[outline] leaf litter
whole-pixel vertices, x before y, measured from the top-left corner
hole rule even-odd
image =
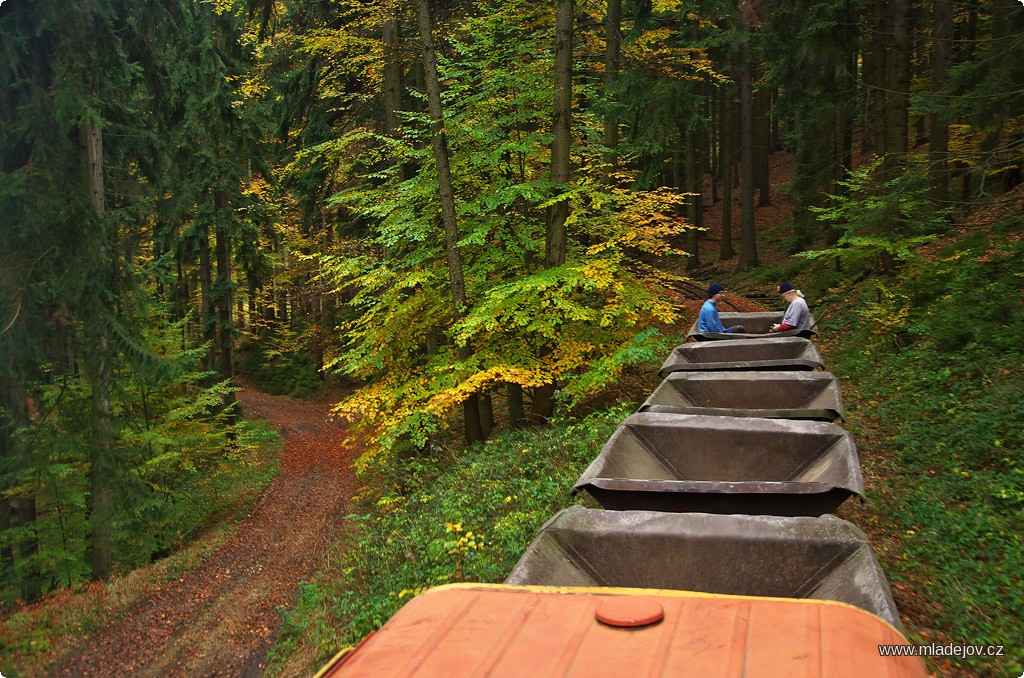
[[[166,583],[112,625],[93,632],[63,654],[64,659],[51,669],[56,675],[211,676],[261,676],[268,651],[279,632],[280,610],[292,607],[301,582],[310,578],[335,540],[355,484],[351,464],[355,439],[331,419],[330,410],[338,395],[326,393],[315,401],[273,396],[246,388],[238,395],[248,416],[268,419],[283,437],[279,473],[234,534],[200,566]]]

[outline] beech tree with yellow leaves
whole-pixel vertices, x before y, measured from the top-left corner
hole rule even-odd
[[[351,244],[363,253],[358,257],[324,254],[324,276],[351,296],[358,315],[343,328],[348,344],[329,363],[366,383],[338,409],[367,426],[378,451],[389,451],[404,441],[420,447],[453,422],[460,404],[510,386],[524,390],[538,421],[550,415],[557,390],[565,403],[589,393],[616,377],[625,365],[654,357],[666,346],[655,328],[675,318],[671,303],[664,296],[660,273],[643,262],[644,255],[672,253],[671,241],[686,227],[678,209],[685,197],[670,188],[631,191],[632,175],[626,171],[608,173],[602,162],[601,117],[570,107],[572,87],[594,97],[593,83],[562,80],[562,151],[555,143],[556,7],[514,2],[449,19],[438,63],[444,128],[458,229],[454,247],[463,265],[465,285],[464,311],[453,310],[450,278],[451,245],[445,220],[438,155],[434,111],[403,111],[399,135],[387,138],[369,129],[354,130],[321,148],[360,166],[385,146],[392,155],[372,185],[362,183],[336,193],[331,202],[373,224],[373,236]],[[572,42],[567,24],[561,44],[564,73],[569,73]],[[566,10],[561,21],[570,23],[574,14]],[[408,167],[417,167],[415,175],[404,178]]]

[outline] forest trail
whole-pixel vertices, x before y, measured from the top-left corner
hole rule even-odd
[[[280,472],[234,535],[203,564],[165,585],[112,626],[93,633],[67,655],[58,675],[85,676],[260,676],[266,663],[266,653],[278,634],[279,608],[293,605],[299,582],[308,579],[334,542],[340,521],[354,487],[352,468],[353,443],[342,427],[328,418],[333,400],[325,397],[315,401],[290,399],[245,389],[238,395],[249,418],[267,418],[282,436]]]

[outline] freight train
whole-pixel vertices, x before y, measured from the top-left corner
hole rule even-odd
[[[318,673],[318,678],[341,676],[746,676],[928,676],[920,658],[894,655],[885,649],[907,644],[888,583],[863,532],[831,514],[842,502],[865,493],[855,442],[841,425],[845,416],[838,381],[824,369],[810,329],[765,336],[778,313],[722,313],[724,326],[743,324],[749,334],[702,333],[691,327],[687,343],[673,350],[658,373],[665,379],[636,412],[624,420],[571,490],[591,494],[602,509],[568,506],[544,524],[503,584],[456,584],[430,589],[412,600],[358,646],[342,652]]]

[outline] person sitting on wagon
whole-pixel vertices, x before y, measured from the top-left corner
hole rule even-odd
[[[741,325],[726,328],[721,321],[717,307],[717,302],[724,297],[724,285],[714,283],[709,286],[707,293],[708,299],[704,303],[699,313],[698,320],[698,331],[703,332],[738,333],[746,333],[745,327]]]
[[[793,288],[789,282],[782,282],[778,287],[778,292],[788,304],[781,323],[772,325],[770,332],[780,332],[792,329],[810,329],[810,313],[802,291]]]

